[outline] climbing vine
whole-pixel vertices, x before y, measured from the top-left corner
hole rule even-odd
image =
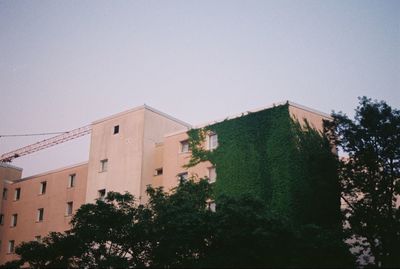
[[[188,132],[189,138],[189,146],[192,152],[192,156],[187,168],[204,161],[210,161],[217,169],[217,180],[215,184],[215,195],[216,199],[222,195],[249,195],[261,198],[271,211],[296,222],[329,225],[338,224],[340,220],[340,210],[338,186],[336,171],[336,160],[326,139],[319,133],[308,125],[303,127],[298,123],[293,121],[289,113],[288,104],[286,104],[233,119],[227,120],[198,129],[193,129]],[[210,131],[218,135],[218,148],[212,151],[206,150],[203,146]]]

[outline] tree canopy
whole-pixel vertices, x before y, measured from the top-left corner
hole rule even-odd
[[[212,187],[205,178],[197,182],[191,181],[183,182],[171,193],[167,193],[161,188],[148,188],[149,201],[145,204],[138,204],[132,195],[110,192],[104,200],[97,200],[95,204],[87,204],[82,206],[73,217],[70,230],[64,233],[52,233],[41,242],[26,242],[17,247],[16,252],[20,257],[19,261],[7,264],[11,267],[26,264],[33,268],[76,267],[126,268],[145,267],[288,267],[298,266],[317,267],[352,266],[352,258],[340,235],[335,232],[313,225],[294,227],[286,220],[268,212],[261,200],[250,196],[234,197],[222,197],[218,200],[216,212],[210,209],[209,204],[212,197]]]
[[[342,198],[346,204],[345,215],[347,231],[354,238],[350,241],[355,246],[354,251],[358,250],[359,258],[372,255],[373,259],[369,261],[376,266],[389,267],[400,267],[400,212],[399,208],[400,180],[400,111],[392,108],[384,101],[374,101],[363,96],[359,101],[359,105],[355,111],[355,115],[353,120],[343,113],[333,113],[334,122],[329,126],[334,142],[348,157],[341,159],[339,170]]]

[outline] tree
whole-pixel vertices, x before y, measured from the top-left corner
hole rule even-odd
[[[374,259],[374,265],[384,267],[400,267],[400,212],[399,208],[400,180],[400,111],[392,108],[383,101],[373,101],[363,96],[359,101],[359,105],[356,109],[354,120],[349,119],[344,113],[333,113],[334,120],[328,128],[338,148],[349,156],[341,160],[339,171],[343,199],[347,205],[344,214],[350,234],[356,238],[352,243],[360,250],[358,254],[360,257],[370,251]]]
[[[217,202],[217,212],[210,210],[208,204],[212,198],[212,186],[205,178],[197,182],[191,180],[182,182],[171,192],[167,193],[161,188],[148,188],[149,201],[146,205],[137,203],[132,195],[109,192],[104,201],[98,199],[95,204],[84,204],[72,219],[72,229],[65,233],[52,233],[41,242],[28,242],[18,246],[16,252],[21,256],[20,261],[9,265],[17,267],[26,262],[31,268],[78,267],[124,268],[133,267],[185,268],[246,267],[291,267],[296,266],[317,267],[347,266],[352,265],[349,253],[342,241],[325,229],[314,226],[295,227],[287,220],[270,212],[261,199],[250,196],[241,196],[235,197],[221,196]]]

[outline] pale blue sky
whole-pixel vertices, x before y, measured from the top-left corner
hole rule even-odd
[[[383,100],[400,109],[400,1],[216,1],[0,1],[0,134],[47,132],[68,130],[85,125],[95,120],[145,103],[192,124],[197,124],[284,100],[290,100],[329,113],[332,109],[351,113],[357,103],[357,96],[364,95]],[[86,160],[88,156],[88,137],[14,160],[13,164],[23,167],[25,176]],[[0,138],[0,154],[37,140],[37,138]]]

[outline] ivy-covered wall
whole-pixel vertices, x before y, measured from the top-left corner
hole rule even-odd
[[[310,127],[303,128],[290,117],[288,105],[282,105],[211,125],[201,129],[193,129],[188,132],[192,157],[188,166],[193,166],[200,162],[208,160],[217,168],[217,180],[215,184],[215,192],[216,200],[222,195],[249,195],[256,196],[264,200],[270,211],[297,223],[312,223],[324,226],[339,225],[340,221],[340,202],[335,157],[332,153],[328,142],[316,131]],[[207,151],[202,146],[209,131],[218,134],[218,148],[212,151]]]

